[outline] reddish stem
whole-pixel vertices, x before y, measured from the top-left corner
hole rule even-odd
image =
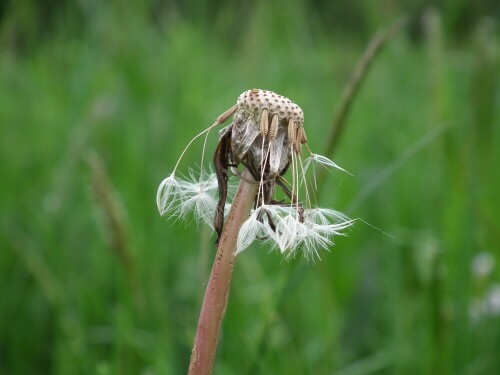
[[[249,172],[244,170],[237,192],[233,200],[231,208],[223,230],[206,290],[198,324],[196,336],[192,351],[188,375],[207,375],[211,373],[216,352],[220,328],[226,310],[232,273],[235,262],[235,254],[238,235],[240,227],[248,217],[257,193],[258,185],[247,181],[253,180]]]

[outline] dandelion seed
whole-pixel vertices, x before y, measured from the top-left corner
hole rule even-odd
[[[332,223],[341,222],[345,222],[350,220],[346,215],[338,211],[330,209],[316,207],[311,209],[306,210],[305,213],[306,218],[315,223],[324,225],[328,225]]]
[[[188,194],[199,193],[201,190],[211,195],[215,195],[218,191],[218,185],[215,173],[210,171],[201,173],[198,178],[194,169],[190,169],[188,177],[183,179],[179,180],[179,185],[184,194]]]
[[[310,157],[307,158],[305,162],[305,168],[306,170],[310,168],[312,166],[320,165],[326,167],[332,167],[340,170],[352,176],[352,174],[328,158],[324,156],[317,154],[311,153]]]
[[[263,223],[257,218],[257,215],[254,211],[247,220],[243,224],[240,229],[238,236],[236,254],[238,254],[244,250],[260,235],[265,231],[265,227]]]
[[[190,176],[191,180],[182,180],[178,183],[181,188],[179,203],[175,209],[176,214],[179,218],[184,219],[192,212],[198,222],[204,222],[211,226],[213,225],[213,218],[217,203],[215,196],[217,190],[214,181],[215,178],[213,174],[206,174],[204,179],[200,178],[197,181],[194,172],[190,171]]]
[[[213,221],[213,212],[215,212],[216,205],[217,203],[215,199],[203,191],[201,191],[196,194],[185,200],[179,205],[179,218],[185,218],[191,212],[193,213],[197,221],[202,221],[206,223],[211,226]]]
[[[286,252],[293,252],[297,245],[299,241],[297,241],[298,237],[299,228],[298,223],[296,219],[293,214],[289,214],[284,218],[282,219],[276,227],[276,236],[277,244],[282,254]]]
[[[349,221],[342,222],[335,224],[330,224],[326,225],[318,224],[314,224],[314,231],[320,236],[326,240],[330,245],[333,244],[333,238],[336,236],[346,236],[345,230],[347,229],[355,223],[355,220],[351,220]]]
[[[270,242],[276,242],[276,235],[272,227],[276,227],[276,225],[281,223],[283,219],[280,215],[283,211],[277,206],[263,204],[263,205],[252,211],[251,215],[243,224],[238,235],[237,254],[246,249],[254,240],[258,239]]]
[[[181,192],[181,188],[173,173],[169,177],[165,178],[160,184],[158,188],[156,197],[158,210],[162,216],[167,215],[175,204],[180,192]]]
[[[312,168],[313,176],[313,180],[315,189],[317,189],[316,168],[319,165],[328,169],[328,168],[332,167],[340,170],[352,176],[352,174],[338,165],[328,158],[324,156],[310,152],[310,156],[306,159],[304,167],[304,174],[310,169]]]
[[[320,249],[324,249],[328,250],[333,243],[331,239],[329,233],[325,232],[321,226],[309,221],[301,225],[302,227],[301,244],[302,248],[301,250],[307,259],[311,259],[315,256],[320,259],[318,251]]]

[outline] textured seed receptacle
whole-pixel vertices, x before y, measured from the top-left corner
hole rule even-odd
[[[305,136],[303,128],[304,118],[302,109],[288,98],[267,90],[254,89],[246,91],[239,96],[237,103],[237,108],[231,125],[221,131],[221,138],[231,127],[231,159],[234,164],[243,164],[249,169],[254,177],[258,178],[263,174],[265,179],[273,179],[282,173],[291,161],[293,152],[300,153],[300,144]]]
[[[303,126],[304,122],[304,117],[302,109],[296,104],[289,99],[283,96],[267,90],[255,89],[244,91],[237,100],[238,109],[250,112],[255,111],[262,113],[262,110],[267,109],[271,119],[276,113],[280,119],[292,119],[297,127]]]

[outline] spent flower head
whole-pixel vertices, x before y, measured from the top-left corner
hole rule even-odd
[[[303,112],[300,107],[287,98],[267,90],[252,89],[240,94],[236,104],[216,119],[215,123],[192,139],[184,150],[171,175],[160,183],[157,195],[157,205],[161,215],[184,219],[192,212],[199,221],[206,222],[214,228],[220,238],[230,199],[229,174],[240,176],[237,166],[242,165],[248,169],[258,187],[253,210],[247,220],[240,228],[237,244],[237,253],[244,251],[254,240],[261,240],[278,248],[287,258],[301,252],[308,258],[318,255],[319,248],[328,249],[333,243],[333,237],[340,234],[354,222],[338,211],[317,207],[312,193],[316,187],[314,170],[317,165],[344,170],[328,158],[311,152],[307,144]],[[176,176],[176,170],[183,155],[195,139],[205,134],[205,141],[202,153],[202,169],[206,141],[210,130],[226,121],[231,117],[233,121],[219,132],[219,141],[213,159],[215,173],[201,171],[198,178],[191,171],[189,179],[183,179]],[[302,161],[302,152],[304,144],[309,155]],[[284,176],[289,169],[291,176],[288,181]],[[307,180],[312,174],[312,181]]]

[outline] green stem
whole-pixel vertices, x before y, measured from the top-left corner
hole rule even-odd
[[[248,217],[257,193],[258,185],[247,181],[254,180],[246,169],[242,174],[238,190],[233,200],[231,208],[223,230],[208,283],[206,288],[205,295],[199,319],[195,341],[193,346],[188,375],[207,375],[211,373],[217,346],[221,324],[226,310],[232,273],[234,266],[237,240],[240,227]]]
[[[347,86],[344,89],[341,100],[327,138],[327,143],[323,154],[328,157],[332,157],[335,151],[342,134],[345,127],[347,117],[361,87],[373,62],[387,44],[406,24],[407,18],[404,16],[399,19],[384,33],[377,33],[370,41],[356,67]],[[317,180],[318,192],[323,183],[325,178],[325,167],[318,170]]]

